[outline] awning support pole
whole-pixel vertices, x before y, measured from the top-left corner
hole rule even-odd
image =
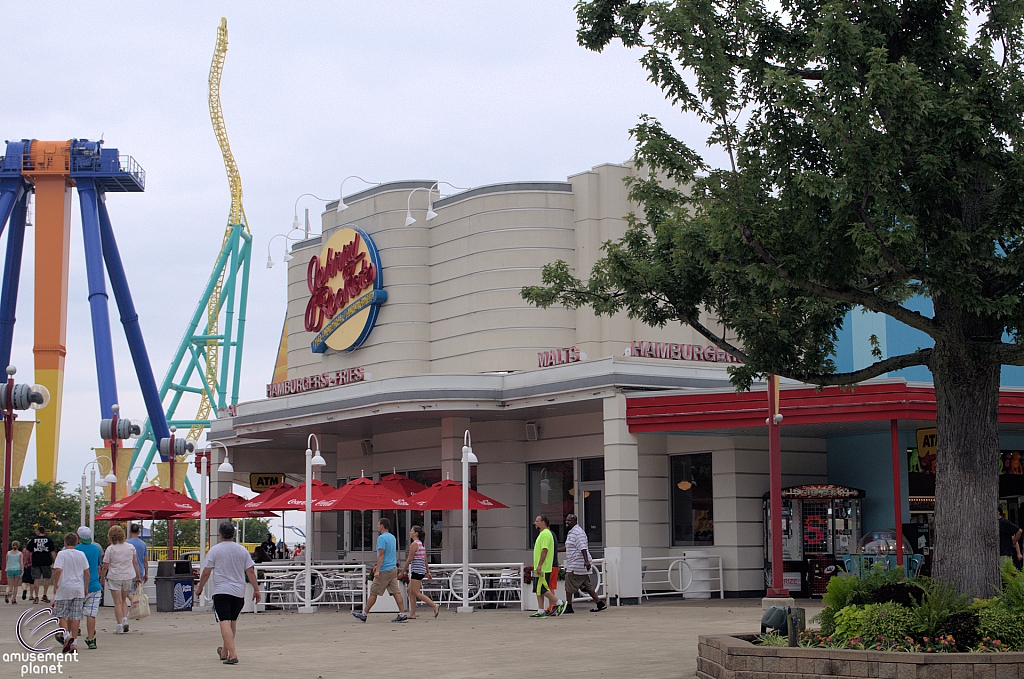
[[[789,592],[784,586],[784,570],[782,542],[782,506],[781,439],[778,394],[778,375],[768,375],[768,416],[767,421],[769,432],[770,499],[772,566],[772,586],[767,593],[768,597],[789,597]]]
[[[891,441],[894,491],[894,509],[896,552],[896,561],[898,566],[904,566],[903,540],[902,517],[902,502],[901,473],[902,457],[900,453],[898,419],[891,419]]]

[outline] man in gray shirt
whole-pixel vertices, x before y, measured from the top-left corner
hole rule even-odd
[[[219,623],[224,645],[217,649],[218,657],[226,664],[238,664],[238,657],[234,642],[237,619],[244,605],[246,578],[253,587],[253,599],[257,603],[262,599],[254,569],[254,563],[247,549],[233,541],[235,530],[232,523],[224,522],[219,525],[220,542],[212,547],[207,555],[200,581],[194,595],[199,597],[212,575],[212,597],[216,618]]]

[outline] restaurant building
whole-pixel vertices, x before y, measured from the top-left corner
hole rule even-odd
[[[277,368],[265,398],[221,412],[209,435],[230,447],[234,483],[249,486],[251,474],[302,482],[308,436],[315,433],[328,464],[318,475],[333,486],[362,475],[377,478],[398,470],[427,485],[445,478],[461,480],[461,450],[467,429],[479,462],[472,467],[472,485],[510,508],[474,513],[473,562],[532,562],[533,516],[546,513],[560,542],[565,514],[577,513],[596,553],[612,564],[611,595],[625,603],[638,603],[644,591],[645,559],[698,552],[721,555],[726,596],[759,596],[765,592],[763,494],[769,489],[765,387],[738,396],[728,383],[729,358],[686,325],[652,328],[624,316],[596,317],[590,309],[534,308],[519,296],[522,286],[539,284],[541,266],[561,259],[583,277],[602,254],[601,245],[626,231],[628,165],[606,164],[557,182],[515,182],[483,186],[441,197],[433,180],[385,183],[343,198],[345,209],[329,203],[322,215],[322,233],[293,244],[288,269],[288,308]],[[901,450],[914,448],[918,430],[934,426],[934,408],[921,410],[912,395],[932,388],[897,377],[874,382],[878,401],[861,389],[862,401],[837,411],[831,391],[815,394],[784,384],[781,413],[795,424],[783,427],[783,485],[834,484],[864,489],[862,530],[891,527],[895,502],[890,423],[896,419]],[[371,560],[377,513],[327,512],[316,516],[315,557]],[[460,512],[398,512],[400,547],[411,522],[428,526],[432,559],[450,564],[461,555]],[[1024,412],[1010,389],[1004,446],[1024,449]],[[814,418],[801,420],[785,399],[798,393]],[[214,479],[214,496],[231,490],[228,478]],[[851,351],[861,330],[850,320]],[[909,516],[906,474],[900,500]],[[895,327],[889,341],[904,340]]]

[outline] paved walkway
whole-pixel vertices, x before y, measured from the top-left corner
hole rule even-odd
[[[394,614],[372,614],[366,624],[356,621],[348,611],[323,611],[310,615],[279,611],[242,615],[238,625],[239,666],[224,666],[214,656],[221,639],[212,613],[154,613],[144,621],[133,621],[129,635],[114,636],[112,608],[100,609],[98,649],[90,652],[80,640],[79,662],[64,665],[62,676],[77,679],[141,676],[153,679],[178,679],[184,677],[265,676],[268,672],[293,679],[332,679],[336,677],[517,678],[532,676],[640,677],[655,679],[693,678],[699,633],[757,632],[761,612],[759,600],[688,602],[663,600],[638,606],[611,608],[599,614],[588,613],[589,606],[577,605],[577,613],[553,619],[531,619],[519,610],[481,610],[465,616],[443,610],[437,620],[421,609],[418,620],[402,624],[388,622]],[[26,607],[0,604],[0,653],[21,651],[15,636],[17,620]],[[0,677],[21,677],[21,662],[4,663],[0,657]],[[806,603],[809,617],[820,611],[820,602]]]

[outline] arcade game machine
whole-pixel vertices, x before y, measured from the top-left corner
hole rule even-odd
[[[784,581],[785,586],[793,595],[823,596],[828,580],[836,573],[844,555],[856,553],[861,535],[861,500],[865,495],[864,490],[829,484],[812,484],[782,489],[782,534]],[[770,583],[772,575],[769,497],[766,492],[763,503],[765,583]]]

